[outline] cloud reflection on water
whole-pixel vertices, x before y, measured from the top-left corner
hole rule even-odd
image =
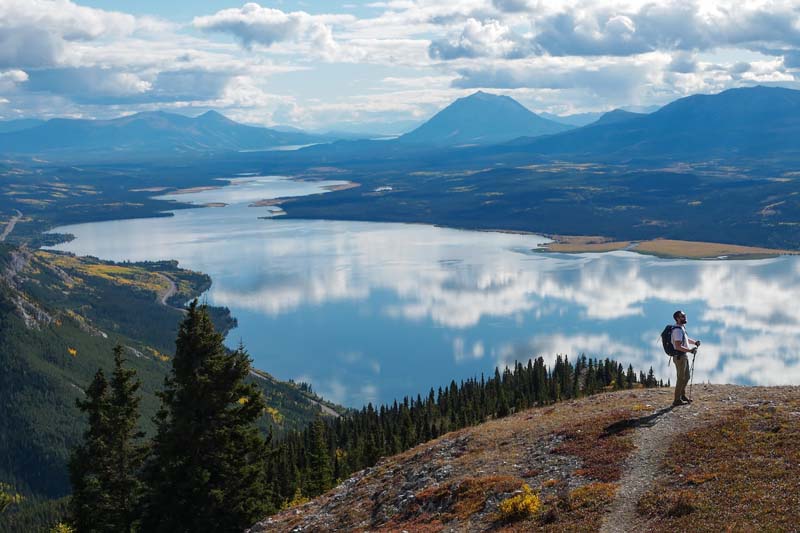
[[[363,351],[372,357],[354,357],[364,330],[378,320],[367,310],[339,324],[351,351],[327,371],[320,369],[317,388],[352,405],[387,389],[385,380],[399,371],[414,373],[437,357],[471,370],[540,354],[551,360],[555,354],[604,353],[646,370],[651,365],[664,380],[675,375],[655,338],[676,307],[686,308],[690,315],[689,334],[705,340],[697,361],[697,381],[773,384],[800,383],[800,258],[790,257],[756,261],[692,261],[666,260],[625,252],[573,255],[546,254],[530,251],[546,240],[538,236],[463,231],[420,225],[254,219],[262,212],[241,206],[222,209],[179,211],[172,219],[120,221],[60,228],[76,235],[78,239],[59,248],[111,259],[178,259],[182,266],[208,272],[215,281],[208,298],[212,304],[229,306],[237,316],[251,312],[254,318],[239,318],[244,332],[250,320],[259,321],[249,329],[256,332],[262,324],[321,308],[335,314],[348,302],[373,310],[393,325],[386,329],[387,344],[411,335],[429,338],[424,349],[440,353],[418,353],[394,369],[374,347]],[[453,372],[442,364],[439,374],[446,376]],[[259,346],[249,347],[258,359]],[[437,338],[436,327],[448,334]]]

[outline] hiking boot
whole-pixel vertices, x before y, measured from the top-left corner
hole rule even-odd
[[[682,396],[681,399],[681,401],[688,404],[692,403],[692,400],[684,396]]]
[[[685,403],[679,400],[673,402],[672,405],[674,407],[685,405]]]

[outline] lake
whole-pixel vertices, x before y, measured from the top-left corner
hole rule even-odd
[[[197,203],[226,203],[227,207],[177,210],[171,218],[124,220],[59,227],[52,231],[75,234],[76,239],[53,248],[118,261],[177,259],[182,267],[209,273],[214,284],[205,296],[210,304],[229,307],[240,325],[227,336],[229,346],[243,342],[257,366],[280,378],[308,382],[324,397],[350,407],[370,402],[388,402],[483,373],[490,375],[496,366],[541,355],[550,363],[556,354],[610,356],[646,372],[652,365],[658,377],[674,382],[675,371],[660,346],[658,335],[677,307],[688,313],[688,334],[704,342],[696,358],[694,383],[797,384],[800,376],[800,257],[783,257],[761,260],[722,261],[667,260],[628,252],[592,254],[558,254],[535,251],[547,238],[531,235],[466,231],[421,225],[269,218],[274,208],[247,207],[256,200],[327,192],[326,187],[343,182],[296,182],[277,176],[248,176],[227,187],[167,197]]]

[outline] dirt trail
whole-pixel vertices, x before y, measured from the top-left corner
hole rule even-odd
[[[0,242],[4,241],[8,236],[14,229],[18,221],[22,218],[23,214],[20,210],[15,209],[17,215],[12,217],[6,225],[3,231],[0,235]]]
[[[634,439],[636,448],[627,461],[616,497],[609,512],[605,515],[600,531],[604,533],[616,533],[642,530],[646,527],[636,509],[638,501],[653,485],[670,444],[674,438],[699,426],[712,409],[712,404],[705,402],[697,402],[679,407],[663,407],[644,415],[632,423],[636,432]],[[672,396],[669,389],[663,391],[666,404]]]
[[[168,301],[177,291],[177,287],[175,283],[172,279],[165,275],[158,273],[157,275],[168,282],[168,287],[158,295],[161,304],[165,306],[169,306]]]

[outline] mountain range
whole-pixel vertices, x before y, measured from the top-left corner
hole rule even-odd
[[[77,151],[123,153],[135,152],[162,153],[214,152],[267,149],[280,146],[312,144],[331,140],[330,136],[314,135],[299,131],[283,131],[240,124],[227,118],[214,110],[195,117],[158,111],[154,112],[144,112],[109,120],[63,119],[52,119],[30,128],[0,133],[0,152],[21,153],[72,152]]]
[[[503,157],[504,152],[549,157],[588,158],[605,160],[638,158],[653,159],[691,159],[730,156],[747,157],[798,153],[800,147],[795,140],[800,132],[800,91],[784,88],[758,86],[732,89],[713,95],[695,95],[679,99],[649,114],[618,109],[604,114],[586,126],[576,127],[543,118],[509,97],[478,92],[455,101],[420,126],[392,141],[353,140],[315,147],[314,154],[341,159],[353,156],[378,159],[409,151],[479,147],[477,152],[466,149],[458,157]],[[137,153],[175,154],[264,150],[282,146],[315,144],[356,137],[351,133],[312,134],[290,128],[270,129],[236,123],[213,110],[193,118],[164,112],[145,112],[110,120],[53,119],[43,123],[13,121],[0,123],[0,153],[90,154],[99,152],[107,155]],[[306,154],[299,152],[295,157],[303,158]]]
[[[800,91],[785,88],[759,86],[747,88],[730,89],[716,95],[694,95],[677,100],[650,114],[615,112],[606,115],[592,125],[547,137],[517,139],[499,152],[506,150],[551,156],[598,157],[606,160],[637,157],[647,158],[686,159],[725,157],[761,157],[793,154],[797,155],[800,149],[797,139],[800,134]]]

